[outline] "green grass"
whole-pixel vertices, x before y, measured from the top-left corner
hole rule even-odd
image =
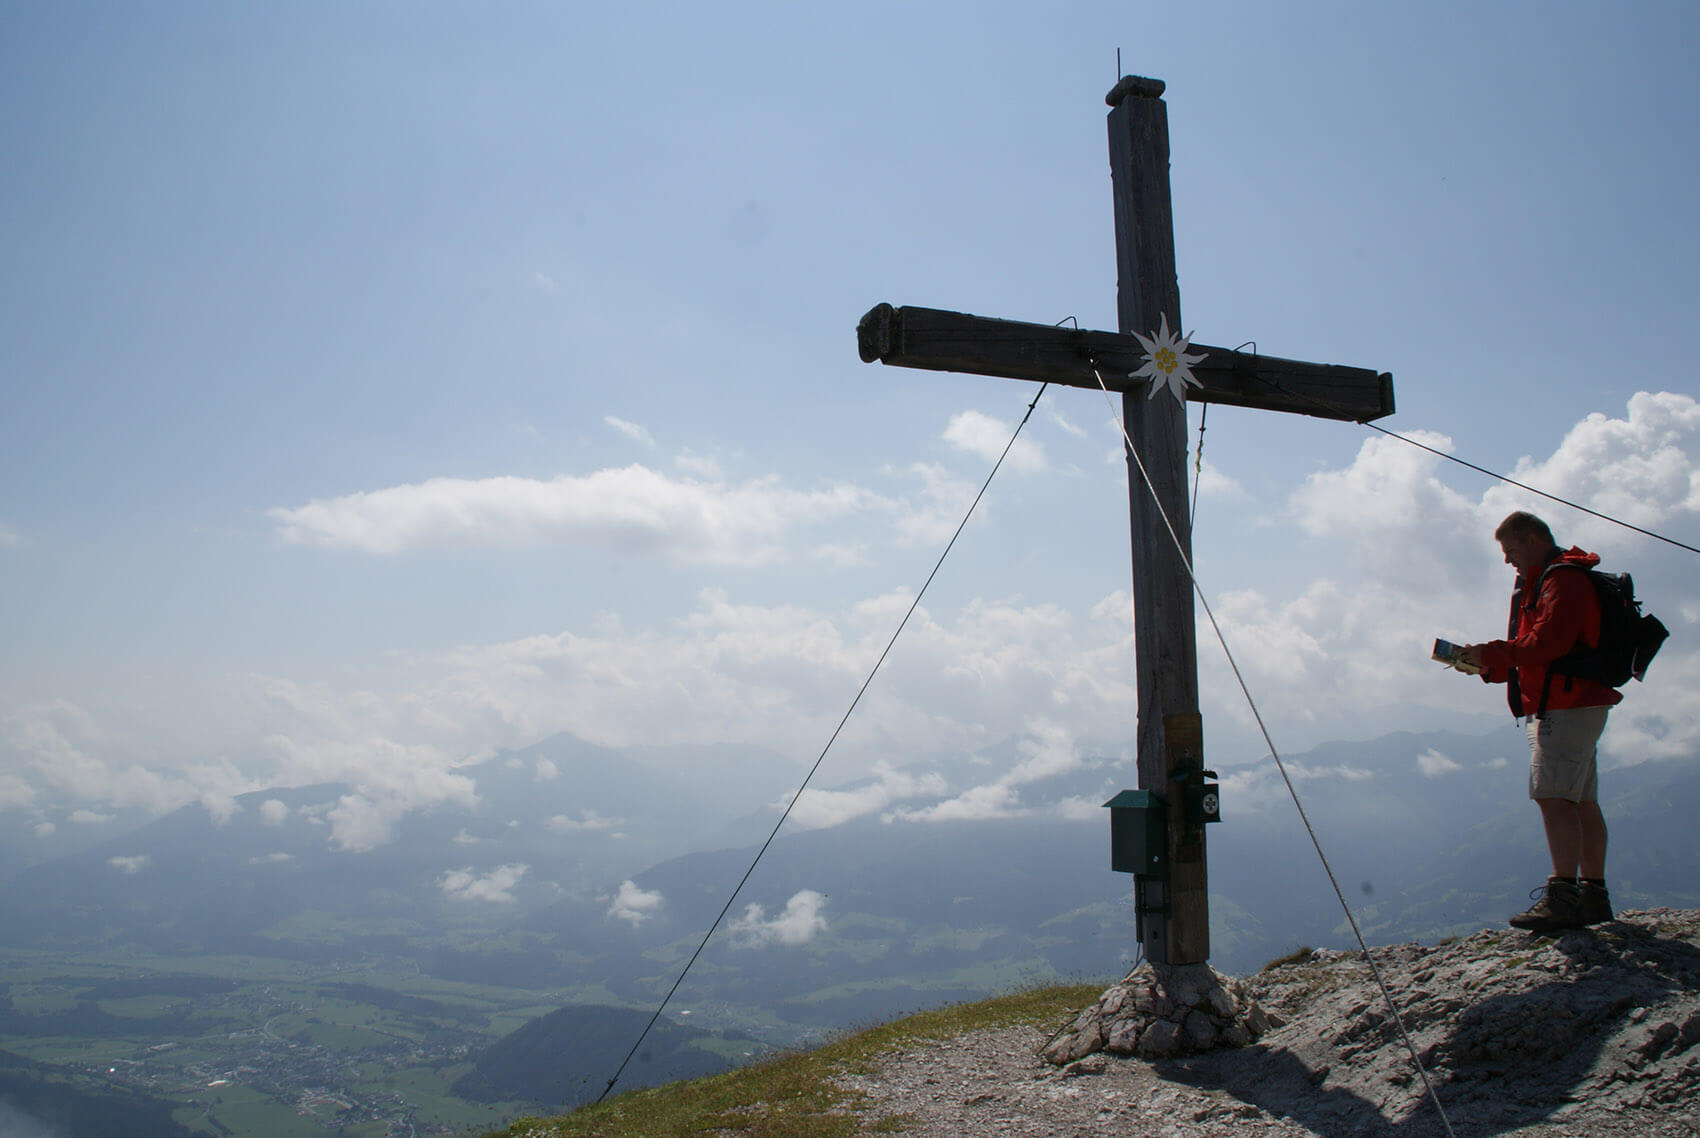
[[[760,1138],[849,1138],[855,1134],[900,1132],[905,1119],[894,1115],[863,1123],[847,1112],[858,1105],[858,1096],[831,1084],[835,1073],[869,1070],[878,1056],[922,1042],[1007,1026],[1032,1025],[1047,1029],[1058,1027],[1099,998],[1106,985],[1095,983],[1039,988],[986,1001],[924,1012],[838,1039],[816,1050],[780,1055],[722,1075],[630,1092],[553,1119],[522,1118],[493,1138],[527,1138],[534,1135],[570,1138],[671,1138],[714,1133]]]

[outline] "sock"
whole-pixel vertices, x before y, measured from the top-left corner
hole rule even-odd
[[[1603,878],[1592,878],[1578,877],[1578,884],[1586,884],[1596,886],[1602,889],[1606,888],[1606,880]]]

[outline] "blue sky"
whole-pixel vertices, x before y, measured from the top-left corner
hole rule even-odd
[[[0,240],[0,804],[50,833],[78,809],[159,808],[275,784],[345,777],[402,806],[452,796],[455,765],[565,729],[610,745],[729,740],[812,761],[1033,393],[1029,384],[860,364],[855,321],[880,300],[1113,329],[1115,285],[1103,97],[1121,70],[1167,81],[1183,325],[1202,342],[1392,371],[1400,410],[1386,425],[1700,545],[1700,420],[1693,369],[1698,17],[1688,5],[1012,4],[0,4]],[[1426,662],[1429,639],[1484,639],[1500,627],[1508,578],[1489,533],[1521,497],[1354,426],[1218,407],[1209,417],[1196,546],[1200,575],[1284,750],[1406,726],[1510,727],[1496,694]],[[1052,389],[850,731],[825,781],[1030,735],[1055,756],[1127,744],[1133,728],[1125,479],[1102,396]],[[1559,533],[1629,568],[1679,637],[1607,735],[1617,761],[1693,754],[1700,740],[1695,557],[1543,505]],[[1214,647],[1201,643],[1208,751],[1221,767],[1264,752]]]

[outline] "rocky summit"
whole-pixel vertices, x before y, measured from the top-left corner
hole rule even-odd
[[[1147,1135],[1186,1138],[1226,1135],[1571,1135],[1692,1137],[1700,1127],[1700,911],[1657,909],[1623,913],[1615,922],[1553,936],[1494,929],[1431,946],[1403,945],[1373,950],[1380,983],[1361,953],[1301,952],[1243,980],[1198,981],[1195,1004],[1214,1005],[1217,1046],[1187,1054],[1188,1042],[1205,1043],[1206,1025],[1164,1003],[1138,971],[1049,1038],[1029,1028],[985,1032],[889,1054],[874,1071],[840,1080],[866,1095],[866,1117],[907,1116],[907,1135],[964,1138],[997,1135]],[[1140,1054],[1142,1038],[1168,1054]]]

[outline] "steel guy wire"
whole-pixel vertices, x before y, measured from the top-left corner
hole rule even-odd
[[[764,855],[772,844],[858,705],[950,553],[1047,388],[1046,382],[1040,388],[931,571],[823,748],[729,897],[612,1077],[607,1082],[595,1101],[601,1103],[613,1088],[723,921]]]
[[[1158,496],[1140,455],[1120,415],[1114,415],[1123,436],[1128,453],[1134,460],[1146,489],[1150,493],[1205,613],[1229,664],[1339,901],[1430,1098],[1433,1102],[1449,1135],[1455,1135],[1445,1111],[1404,1023],[1402,1017],[1348,902],[1263,719],[1195,573],[1191,560]],[[1088,360],[1113,413],[1116,409],[1096,359],[1088,355]]]

